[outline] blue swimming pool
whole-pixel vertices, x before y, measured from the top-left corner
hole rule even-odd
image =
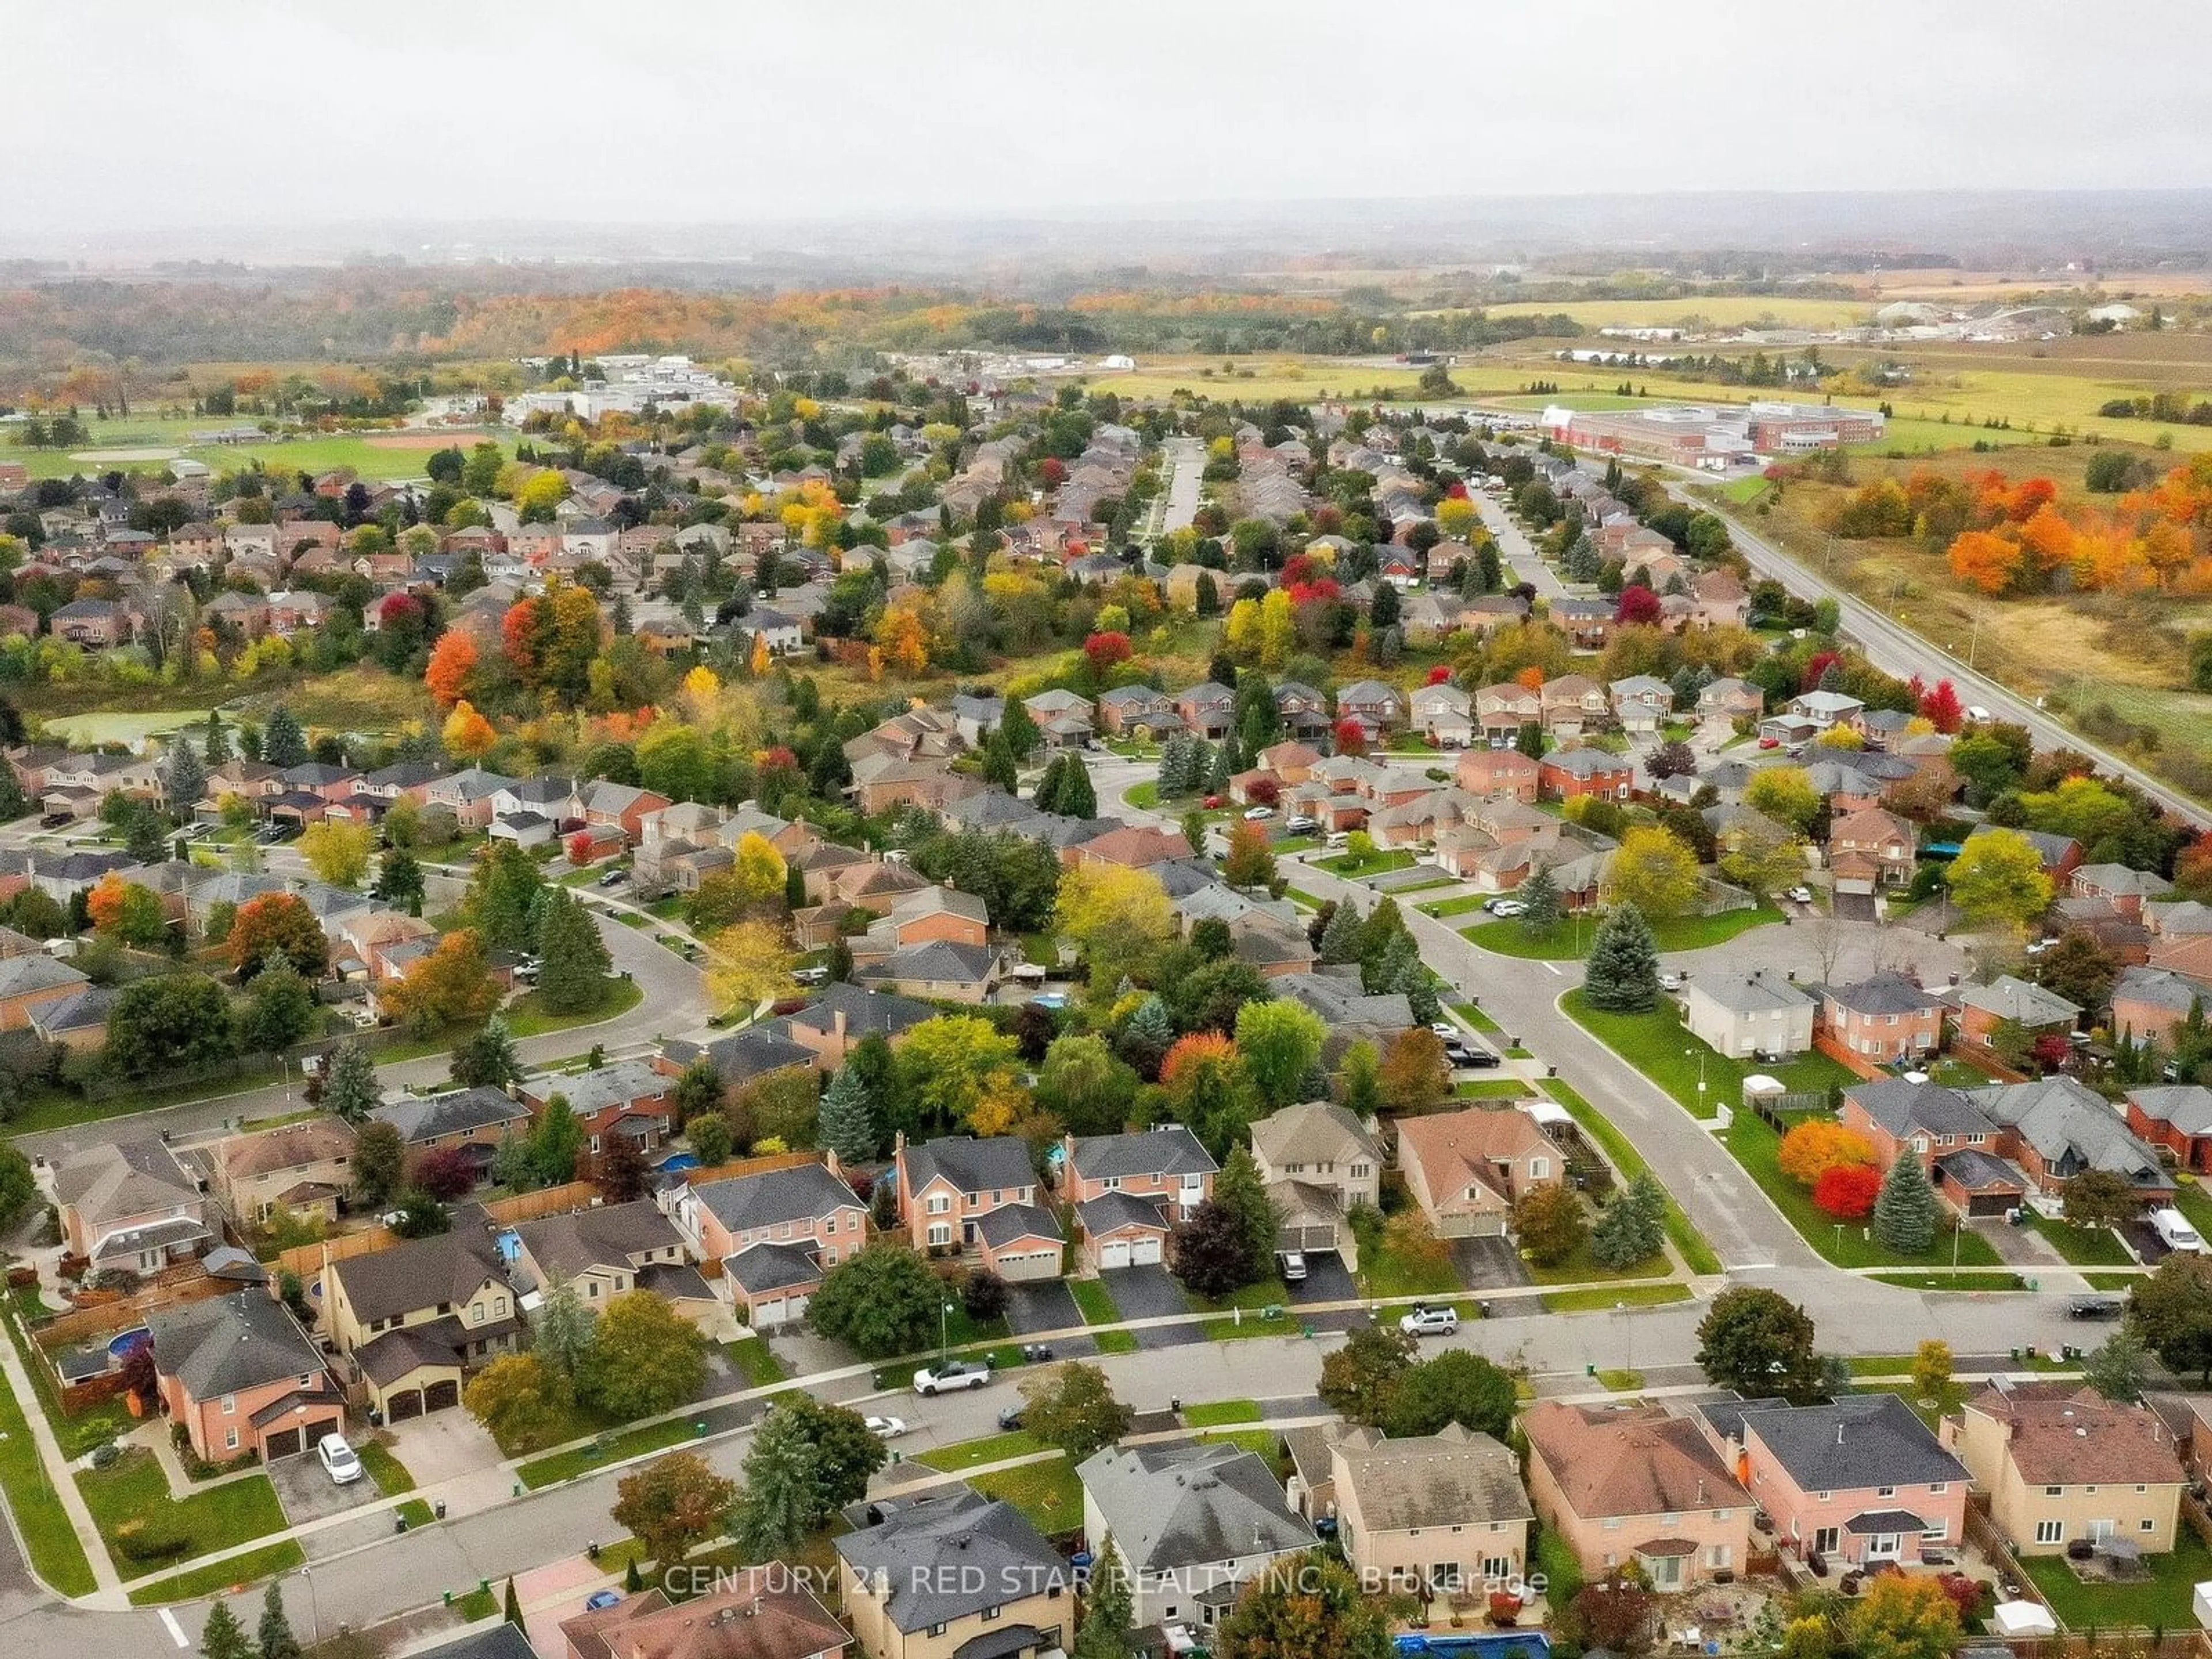
[[[1401,1656],[1460,1656],[1466,1659],[1549,1659],[1551,1649],[1547,1636],[1540,1631],[1514,1631],[1476,1633],[1442,1633],[1406,1632],[1395,1638],[1397,1653]]]
[[[122,1361],[136,1348],[150,1344],[150,1330],[145,1327],[139,1327],[118,1334],[107,1343],[107,1351],[114,1360]]]

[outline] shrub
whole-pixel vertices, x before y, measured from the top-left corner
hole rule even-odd
[[[1813,1190],[1814,1203],[1826,1213],[1841,1219],[1860,1219],[1870,1214],[1882,1183],[1881,1173],[1871,1164],[1836,1164],[1824,1170],[1815,1182]]]
[[[1834,1166],[1871,1165],[1877,1160],[1874,1146],[1865,1136],[1838,1122],[1825,1119],[1813,1119],[1796,1124],[1784,1135],[1777,1155],[1781,1172],[1808,1189],[1815,1187],[1822,1175]]]

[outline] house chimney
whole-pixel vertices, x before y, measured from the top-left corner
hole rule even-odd
[[[1843,1445],[1844,1438],[1844,1424],[1839,1420],[1837,1425],[1836,1431],[1836,1443],[1838,1446]]]

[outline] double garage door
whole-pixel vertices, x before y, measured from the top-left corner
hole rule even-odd
[[[811,1298],[805,1294],[795,1294],[787,1297],[766,1297],[752,1302],[750,1322],[755,1329],[774,1328],[797,1322],[804,1318]]]
[[[459,1404],[460,1390],[459,1382],[449,1379],[433,1382],[420,1389],[410,1389],[397,1391],[387,1396],[387,1420],[393,1423],[413,1419],[431,1412],[454,1407]]]
[[[1048,1249],[1007,1251],[996,1255],[994,1265],[999,1276],[1008,1282],[1022,1282],[1060,1277],[1062,1252],[1058,1245]]]
[[[1130,1238],[1113,1238],[1103,1241],[1100,1246],[1099,1267],[1105,1269],[1159,1264],[1163,1258],[1163,1241],[1159,1235],[1146,1233]]]
[[[298,1455],[316,1444],[324,1436],[341,1431],[341,1421],[334,1417],[325,1420],[299,1425],[270,1433],[264,1442],[264,1462]]]

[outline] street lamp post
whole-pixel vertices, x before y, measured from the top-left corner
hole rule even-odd
[[[953,1305],[948,1298],[940,1302],[940,1358],[949,1352],[949,1316]]]
[[[300,1575],[307,1589],[310,1601],[312,1645],[320,1647],[320,1637],[319,1598],[313,1582],[311,1567],[304,1564],[300,1570]]]
[[[1698,1073],[1697,1087],[1698,1094],[1698,1115],[1703,1117],[1704,1097],[1706,1087],[1705,1060],[1708,1051],[1702,1046],[1684,1048],[1686,1057],[1694,1054],[1698,1061]]]

